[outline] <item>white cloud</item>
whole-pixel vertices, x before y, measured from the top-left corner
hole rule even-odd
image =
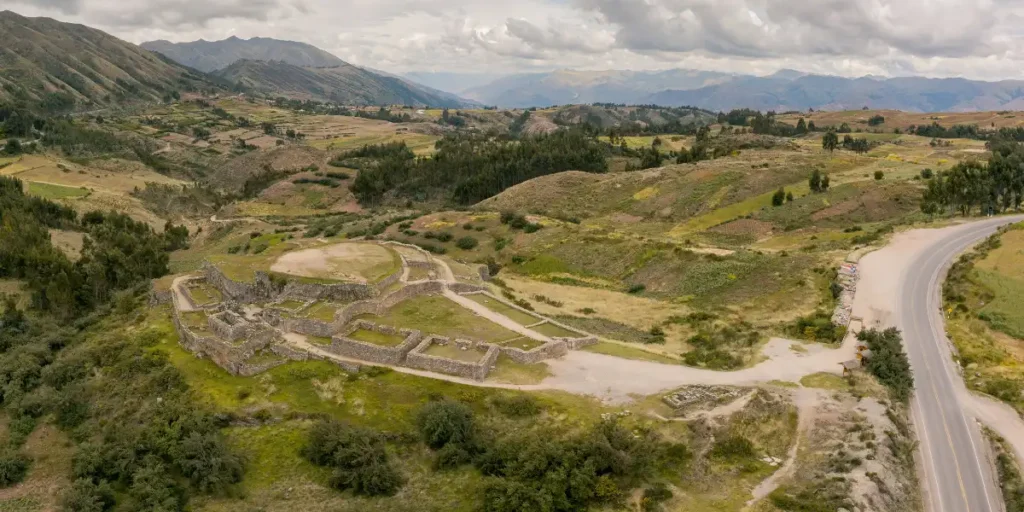
[[[1024,78],[1024,24],[1024,4],[1018,0],[523,0],[511,3],[488,0],[145,0],[7,0],[13,9],[24,15],[43,15],[91,25],[136,43],[159,38],[175,41],[261,36],[309,42],[354,63],[394,71],[425,70],[502,73],[561,68],[606,69],[661,69],[677,67],[766,74],[785,68],[850,76],[863,74],[957,76],[984,79]]]

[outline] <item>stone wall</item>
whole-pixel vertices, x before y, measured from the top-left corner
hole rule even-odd
[[[294,280],[288,280],[279,297],[283,299],[289,299],[306,301],[315,300],[331,300],[343,302],[349,302],[368,299],[377,295],[377,290],[370,285],[359,283],[307,283]]]
[[[171,304],[173,300],[173,292],[169,290],[156,290],[155,288],[151,288],[149,294],[149,306],[153,307],[166,304]]]
[[[431,336],[424,339],[407,355],[405,366],[432,372],[441,373],[482,381],[486,376],[495,362],[500,352],[498,347],[490,344],[461,340],[452,341],[451,339],[437,336]],[[450,343],[469,344],[469,350],[475,350],[481,352],[481,358],[476,362],[465,362],[426,354],[425,352],[433,343],[446,344]]]
[[[565,340],[558,339],[544,344],[528,351],[513,347],[500,347],[500,352],[516,362],[522,364],[533,364],[548,359],[562,356],[568,353],[569,347]]]
[[[288,359],[296,361],[307,361],[310,357],[309,353],[303,350],[284,344],[275,344],[270,347],[270,351]]]
[[[240,363],[237,367],[235,374],[241,376],[250,376],[258,374],[288,362],[288,359],[282,358],[257,364],[253,364],[245,362]]]
[[[465,283],[457,283],[449,283],[448,288],[452,291],[459,294],[468,294],[485,292],[488,289],[484,286]]]
[[[229,278],[216,266],[204,261],[203,271],[208,283],[218,289],[225,299],[246,303],[257,303],[269,300],[277,294],[275,288],[268,275],[264,272],[258,271],[254,273],[254,281],[250,283],[235,281]]]
[[[372,286],[376,287],[375,288],[378,294],[381,293],[389,287],[398,282],[401,278],[404,273],[404,268],[400,266],[398,271],[388,276],[379,282]],[[404,258],[402,258],[403,263],[404,262]]]
[[[172,319],[174,326],[179,335],[179,343],[188,350],[199,357],[207,357],[230,373],[237,375],[242,364],[258,351],[263,349],[278,341],[278,336],[275,331],[268,329],[251,330],[246,341],[237,345],[215,337],[199,335],[187,327],[181,319],[178,311],[174,309]]]
[[[231,341],[236,341],[249,335],[251,325],[245,318],[229,310],[226,310],[219,313],[208,316],[208,324],[211,330],[219,337]]]
[[[401,343],[393,347],[384,346],[352,339],[344,336],[337,336],[332,339],[332,343],[323,350],[342,356],[387,365],[399,365],[404,362],[408,353],[419,344],[422,339],[422,335],[420,331],[404,329],[396,329],[392,327],[379,325],[363,321],[357,321],[348,332],[352,332],[360,328],[395,335],[404,335],[406,339]]]

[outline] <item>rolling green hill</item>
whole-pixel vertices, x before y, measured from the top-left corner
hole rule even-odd
[[[214,89],[218,87],[204,75],[175,63],[161,56],[116,38],[99,30],[77,24],[65,23],[48,18],[27,18],[10,11],[1,11],[0,16],[0,34],[4,34],[0,50],[0,102],[14,102],[28,104],[50,112],[98,108],[114,103],[159,101],[177,92]]]
[[[272,95],[359,105],[383,105],[396,104],[458,108],[466,106],[466,102],[452,95],[414,84],[396,77],[379,74],[345,63],[336,67],[317,68],[296,66],[280,61],[260,61],[243,59],[235,62],[226,68],[216,71],[214,75],[246,88]]]

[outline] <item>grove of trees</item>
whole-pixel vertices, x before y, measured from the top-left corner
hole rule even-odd
[[[580,130],[570,129],[516,140],[502,140],[474,134],[452,134],[436,143],[437,152],[430,158],[411,158],[411,151],[375,149],[371,146],[360,150],[360,155],[388,154],[363,169],[350,187],[361,203],[376,204],[389,194],[399,197],[422,199],[437,198],[456,204],[472,204],[532,178],[569,170],[600,173],[607,170],[608,146]]]
[[[950,169],[936,173],[927,182],[927,187],[923,194],[921,204],[922,211],[929,214],[952,212],[967,215],[976,212],[983,214],[991,214],[1019,208],[1024,200],[1024,149],[1018,143],[1000,141],[989,144],[992,154],[987,163],[974,160],[959,162]]]

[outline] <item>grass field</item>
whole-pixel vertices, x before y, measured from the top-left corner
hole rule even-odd
[[[90,191],[86,189],[78,187],[71,187],[48,183],[28,181],[28,193],[46,199],[56,200],[63,199],[73,199],[83,197],[89,195]]]
[[[222,299],[221,292],[211,285],[205,283],[189,287],[189,292],[196,304],[201,306],[213,303],[220,302]]]
[[[519,324],[524,326],[534,324],[541,321],[542,319],[534,315],[523,312],[504,303],[482,294],[471,294],[464,297],[480,304],[493,311],[509,318]]]
[[[359,328],[347,335],[348,338],[387,347],[392,347],[401,344],[405,339],[405,337],[398,335],[387,334],[372,330]]]
[[[581,334],[550,323],[546,323],[530,328],[535,331],[550,337],[560,337],[577,338],[582,336]]]
[[[433,342],[424,353],[428,355],[447,358],[460,361],[474,363],[480,360],[484,354],[479,351],[471,349],[464,350],[458,347],[453,343],[449,343],[444,346]]]
[[[421,296],[401,302],[381,317],[369,315],[365,319],[400,328],[418,329],[425,334],[433,334],[455,338],[463,338],[486,342],[496,343],[518,337],[518,334],[486,320],[463,308],[447,298],[435,296]]]

